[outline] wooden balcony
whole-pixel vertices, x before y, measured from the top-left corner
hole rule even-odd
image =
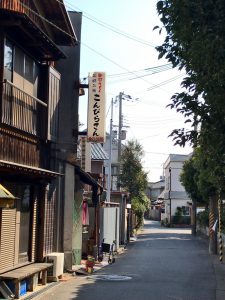
[[[27,15],[39,28],[45,31],[43,25],[43,24],[35,9],[31,4],[32,4],[32,1],[28,0],[4,0],[0,1],[0,9],[4,9],[9,11],[23,14]]]
[[[1,111],[1,123],[17,129],[21,132],[21,131],[35,136],[43,139],[46,135],[45,118],[47,118],[47,104],[35,97],[28,94],[17,87],[12,83],[4,79],[3,85],[3,89]]]
[[[9,38],[15,40],[19,45],[23,45],[28,53],[29,53],[39,61],[42,62],[58,60],[58,59],[65,58],[65,54],[61,51],[57,45],[61,40],[61,36],[59,39],[54,32],[56,28],[52,29],[52,25],[49,30],[50,24],[43,19],[42,15],[45,16],[44,12],[40,14],[34,4],[36,1],[26,0],[0,0],[0,27],[3,26],[5,32],[6,31]],[[49,2],[49,0],[44,1],[39,1],[38,5],[42,5]],[[48,20],[52,21],[47,17]]]
[[[8,13],[13,13],[18,16],[24,15],[36,26],[43,32],[48,36],[51,30],[51,40],[55,43],[59,45],[70,46],[75,44],[77,40],[74,30],[72,26],[65,7],[62,0],[46,0],[42,1],[26,0],[0,0],[0,11]],[[49,25],[49,24],[54,22],[55,26]],[[50,26],[50,30],[46,29]],[[61,32],[58,28],[62,29]],[[8,23],[10,21],[7,19]]]

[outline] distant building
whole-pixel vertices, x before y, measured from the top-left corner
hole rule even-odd
[[[190,222],[191,208],[191,200],[188,196],[186,192],[184,187],[180,181],[180,176],[184,162],[191,157],[188,155],[170,154],[164,164],[165,185],[164,196],[165,208],[165,212],[164,219],[166,218],[170,224],[171,223]],[[178,221],[178,216],[180,218]],[[180,217],[185,217],[183,219]]]
[[[161,181],[147,183],[149,184],[146,190],[146,194],[150,201],[150,208],[146,216],[153,220],[157,220],[160,221],[161,219],[161,213],[164,212],[164,196],[165,181],[163,175],[160,180]]]

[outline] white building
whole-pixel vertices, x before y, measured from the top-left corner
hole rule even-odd
[[[178,215],[186,217],[186,220],[190,221],[190,217],[191,213],[191,205],[192,201],[188,196],[183,185],[181,184],[180,180],[180,176],[184,162],[190,158],[190,155],[170,154],[164,164],[163,169],[164,167],[165,183],[164,197],[165,205],[165,213],[164,218],[167,218],[168,222],[171,223],[171,217],[173,222],[174,216]]]

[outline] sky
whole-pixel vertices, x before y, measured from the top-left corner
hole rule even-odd
[[[107,97],[106,112],[106,128],[109,132],[111,98],[115,102],[120,92],[130,96],[132,100],[122,100],[122,109],[124,129],[127,130],[127,140],[136,138],[143,147],[145,154],[143,161],[144,170],[148,173],[149,181],[153,182],[158,181],[163,173],[163,165],[169,154],[188,154],[193,150],[189,145],[184,148],[174,145],[172,138],[168,137],[173,129],[186,127],[183,116],[166,107],[171,102],[170,98],[175,93],[181,91],[180,84],[185,73],[171,68],[167,60],[163,59],[158,60],[158,53],[154,46],[161,45],[166,33],[159,34],[158,30],[152,30],[157,25],[162,26],[156,8],[157,0],[115,0],[111,1],[95,0],[64,0],[68,10],[74,10],[83,13],[82,23],[80,75],[81,81],[88,83],[83,79],[88,77],[88,73],[96,71],[106,72],[106,93]],[[87,127],[87,95],[80,97],[79,107],[80,122],[84,124],[82,129]],[[118,128],[118,103],[114,103],[113,107],[114,115],[113,119],[114,129]]]

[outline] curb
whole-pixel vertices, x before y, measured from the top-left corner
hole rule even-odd
[[[218,256],[216,255],[212,255],[212,261],[215,273],[216,281],[216,300],[224,300],[225,298],[225,264],[220,262]]]

